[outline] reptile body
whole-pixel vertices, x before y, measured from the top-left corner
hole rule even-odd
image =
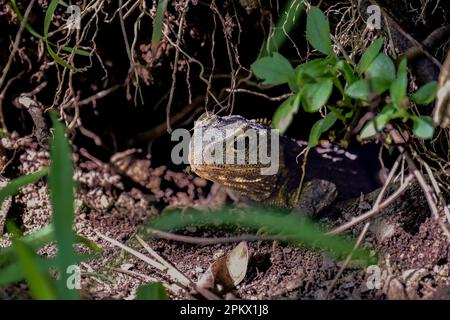
[[[249,199],[262,204],[286,208],[295,208],[310,215],[314,215],[334,202],[337,196],[337,189],[335,184],[327,180],[313,177],[307,169],[309,165],[304,166],[304,153],[306,144],[283,136],[279,136],[278,169],[274,174],[261,174],[261,169],[269,166],[260,162],[250,163],[250,154],[263,146],[259,136],[255,145],[250,142],[241,145],[245,150],[245,163],[238,164],[225,162],[226,154],[235,153],[240,149],[236,145],[238,140],[247,137],[249,131],[267,134],[270,138],[273,129],[263,124],[236,115],[221,117],[204,113],[195,124],[193,138],[191,142],[189,158],[192,171],[204,178],[220,184],[232,190]],[[206,163],[201,157],[215,149],[223,150],[223,163]],[[312,151],[308,156],[308,163],[320,157],[316,151]],[[195,149],[195,139],[202,139],[202,148]],[[269,150],[272,137],[266,141]]]

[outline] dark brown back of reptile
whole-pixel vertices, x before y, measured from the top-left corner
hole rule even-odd
[[[379,147],[372,145],[358,146],[358,148],[350,148],[350,153],[352,157],[346,156],[345,150],[336,148],[334,152],[326,153],[326,157],[322,153],[325,148],[321,146],[311,149],[308,155],[306,167],[305,180],[317,179],[326,180],[332,182],[336,185],[338,193],[337,201],[345,200],[357,197],[362,193],[366,194],[374,190],[380,186],[376,174],[379,170],[379,166],[376,160]],[[285,160],[287,168],[300,168],[300,164],[305,160],[303,155],[297,157],[301,149],[294,140],[282,137],[287,140],[280,145],[284,145]],[[302,171],[289,170],[294,175],[300,175]],[[336,147],[330,146],[332,150]]]

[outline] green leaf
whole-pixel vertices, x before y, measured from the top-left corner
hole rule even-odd
[[[308,42],[316,49],[322,53],[328,55],[333,54],[332,46],[331,44],[330,27],[328,19],[322,11],[317,7],[310,7],[312,8],[308,11],[307,20],[306,34]]]
[[[255,75],[259,78],[264,80],[263,84],[274,85],[278,85],[288,83],[293,80],[295,81],[295,74],[294,70],[292,66],[287,59],[275,51],[271,57],[266,57],[259,59],[251,65],[252,70]]]
[[[392,104],[385,105],[380,113],[380,114],[391,115],[393,119],[395,116],[397,110],[395,106],[391,103]]]
[[[396,71],[395,66],[391,58],[384,54],[385,53],[380,53],[370,65],[366,72],[370,78],[376,78],[383,79],[391,83],[395,80],[396,76]]]
[[[49,276],[42,272],[39,268],[38,259],[36,255],[26,244],[16,238],[13,242],[14,250],[16,254],[23,274],[25,278],[30,289],[32,295],[34,299],[48,300],[57,298],[56,294],[50,280]]]
[[[310,132],[308,144],[308,147],[312,148],[313,147],[317,145],[322,134],[329,130],[336,122],[338,118],[336,114],[334,112],[330,112],[326,117],[317,121],[313,126]]]
[[[281,12],[285,12],[284,13],[277,22],[275,27],[268,37],[263,43],[261,47],[258,59],[266,56],[271,56],[273,52],[279,51],[288,38],[288,36],[291,32],[298,24],[301,20],[301,15],[305,12],[305,7],[303,3],[296,5],[291,5],[294,3],[292,1],[288,1]]]
[[[169,298],[165,289],[162,283],[158,282],[146,285],[141,285],[137,290],[136,300],[168,300]]]
[[[362,56],[357,68],[358,73],[363,74],[369,67],[378,55],[384,43],[384,37],[381,37],[374,41],[366,50]]]
[[[159,44],[162,34],[162,28],[164,15],[166,11],[168,2],[168,0],[159,0],[158,3],[157,9],[153,23],[152,38],[151,40],[152,48],[157,48]]]
[[[320,59],[315,59],[303,64],[299,65],[295,70],[297,82],[301,87],[307,83],[313,83],[317,82],[318,78],[329,77],[335,76],[331,67],[326,59],[318,58]]]
[[[349,119],[353,117],[354,113],[354,111],[352,110],[348,112],[344,115],[346,119]]]
[[[370,81],[372,91],[379,95],[383,94],[385,92],[390,89],[390,88],[392,81],[387,79],[376,77],[377,78],[372,78],[368,81]]]
[[[431,117],[425,116],[414,116],[413,119],[413,131],[416,136],[423,139],[431,139],[434,135],[435,130]]]
[[[369,88],[369,84],[367,80],[363,79],[364,80],[358,80],[348,87],[346,91],[349,96],[355,99],[363,100],[368,101],[369,93],[370,92]]]
[[[405,57],[400,63],[398,68],[397,77],[391,85],[390,90],[391,97],[393,101],[396,106],[400,107],[403,99],[407,94],[408,85],[407,70],[407,61]]]
[[[343,73],[344,78],[348,85],[350,85],[357,81],[358,80],[352,67],[347,61],[343,60],[339,60],[336,64],[336,69]]]
[[[327,106],[327,109],[330,110],[331,113],[334,113],[338,120],[340,120],[344,123],[346,123],[347,116],[348,112],[346,112],[346,110],[339,107]],[[345,111],[345,115],[344,113]]]
[[[303,107],[306,112],[316,112],[327,103],[331,95],[333,87],[333,83],[332,79],[326,79],[321,82],[322,83],[306,84],[302,91],[302,101]]]
[[[372,137],[383,130],[386,125],[391,119],[392,118],[391,114],[379,114],[377,117],[369,121],[364,127],[361,131],[360,136],[361,139],[366,139]]]
[[[329,68],[327,60],[322,58],[317,58],[319,59],[314,59],[309,61],[309,62],[302,64],[301,64],[296,68],[296,72],[303,74],[306,74],[312,78],[322,77],[322,76],[326,75],[329,70]]]
[[[5,187],[0,190],[0,205],[7,197],[15,195],[23,186],[34,183],[40,180],[40,179],[48,174],[48,168],[44,168],[40,170],[31,174],[26,175],[15,179],[8,183]]]
[[[69,290],[66,285],[68,274],[66,273],[67,267],[76,261],[76,257],[73,246],[76,238],[72,227],[74,219],[74,192],[73,169],[71,156],[72,156],[70,147],[65,135],[65,130],[62,124],[58,121],[55,113],[50,114],[53,123],[54,131],[51,144],[51,161],[49,179],[48,178],[51,197],[52,209],[52,222],[54,226],[55,234],[55,238],[57,243],[58,253],[57,258],[59,262],[59,270],[61,274],[61,279],[58,283],[58,291],[60,295],[67,299],[73,299],[77,298],[77,293],[73,290]]]
[[[294,116],[298,111],[300,103],[301,93],[298,94],[289,98],[280,105],[274,115],[272,120],[272,124],[274,128],[279,129],[281,134],[284,134],[292,122]]]
[[[435,100],[438,86],[438,82],[437,81],[433,81],[428,83],[423,86],[416,92],[411,96],[412,101],[419,105],[425,106],[428,105]]]

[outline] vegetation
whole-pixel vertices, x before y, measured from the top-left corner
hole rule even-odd
[[[0,191],[0,199],[3,200],[8,197],[15,195],[20,188],[26,185],[37,181],[48,174],[49,188],[52,200],[52,223],[38,231],[27,235],[22,235],[15,225],[10,222],[7,227],[12,236],[13,247],[0,250],[0,285],[25,280],[29,286],[31,295],[34,299],[74,299],[78,298],[77,290],[68,286],[70,276],[74,277],[72,272],[68,272],[69,267],[89,258],[88,256],[80,255],[75,252],[74,244],[78,242],[86,244],[95,251],[100,251],[99,247],[89,240],[75,235],[73,231],[74,211],[73,205],[74,193],[73,171],[70,147],[64,132],[64,127],[57,119],[56,115],[52,114],[54,133],[51,145],[51,166],[33,174],[18,178]],[[55,241],[58,253],[56,257],[46,258],[37,255],[36,250]],[[56,279],[50,276],[49,271],[56,271],[58,275]]]
[[[288,0],[280,7],[260,1],[247,0],[207,1],[88,1],[80,4],[82,29],[69,29],[65,23],[69,4],[60,0],[29,2],[11,0],[0,6],[0,28],[10,27],[0,39],[0,133],[6,142],[0,141],[0,181],[10,181],[0,191],[0,207],[20,195],[24,187],[38,183],[48,188],[50,224],[30,233],[16,216],[23,213],[20,205],[6,212],[5,234],[0,233],[12,245],[0,249],[0,288],[26,283],[25,298],[74,300],[84,298],[79,277],[105,276],[99,272],[81,272],[79,266],[105,254],[99,244],[75,232],[75,220],[82,210],[102,211],[106,217],[118,219],[113,223],[98,222],[113,231],[108,236],[92,231],[100,238],[143,259],[134,247],[136,230],[147,229],[163,233],[171,241],[181,231],[213,230],[213,234],[250,232],[259,240],[272,240],[285,246],[302,246],[339,262],[326,278],[329,294],[349,263],[360,270],[372,264],[384,266],[386,258],[371,241],[363,243],[372,218],[400,198],[415,180],[432,215],[422,208],[407,214],[417,230],[431,216],[438,227],[427,230],[426,241],[436,240],[448,251],[440,237],[450,239],[448,199],[449,194],[450,131],[431,118],[432,108],[440,92],[441,105],[447,105],[450,94],[440,91],[450,78],[443,65],[440,82],[432,81],[417,87],[409,57],[405,53],[396,58],[389,32],[375,32],[356,45],[357,31],[346,39],[345,34],[360,22],[351,0],[346,8],[332,2],[324,13],[327,2],[319,1]],[[216,114],[271,115],[272,125],[283,134],[305,127],[309,135],[306,153],[325,139],[344,148],[356,144],[381,143],[379,154],[369,156],[380,159],[380,172],[370,174],[384,179],[378,197],[365,212],[363,200],[357,205],[358,217],[330,230],[329,220],[315,221],[272,208],[241,208],[225,205],[232,197],[217,195],[208,182],[166,161],[172,127],[192,128],[193,122],[204,111]],[[200,287],[144,244],[144,248],[156,259],[148,264],[166,275],[155,278],[128,270],[123,255],[106,266],[107,272],[121,272],[145,284],[134,288],[133,295],[138,300],[167,300],[174,295],[172,284],[197,293],[204,298],[215,298],[216,291]],[[19,165],[29,150],[46,153],[50,164],[29,174],[18,175]],[[411,232],[383,252],[393,253],[400,248],[424,249]],[[75,182],[76,170],[82,158],[85,172],[97,174],[84,179],[84,190]],[[77,196],[93,195],[97,202],[87,209],[75,207]],[[366,222],[358,238],[343,233],[362,221]],[[450,45],[448,40],[435,49],[442,57]],[[125,225],[129,217],[134,220],[131,228],[117,231],[113,227]],[[427,264],[439,267],[442,260],[432,256]],[[413,39],[426,54],[433,49]],[[424,13],[429,1],[417,0]],[[47,146],[41,140],[43,133],[51,138]],[[419,288],[434,288],[434,284],[420,283]],[[183,236],[192,242],[198,241],[197,236]],[[215,199],[222,205],[212,209]],[[300,31],[304,25],[306,38]],[[95,185],[88,179],[101,181]],[[168,286],[167,279],[176,280]]]
[[[311,46],[327,57],[313,59],[294,68],[285,57],[275,52],[272,56],[259,59],[252,66],[253,74],[264,80],[263,84],[270,85],[288,84],[294,94],[280,105],[273,118],[273,125],[283,133],[291,125],[294,115],[298,113],[300,106],[306,112],[325,115],[312,126],[309,139],[309,148],[317,145],[322,134],[328,131],[339,121],[345,126],[358,121],[362,110],[370,109],[376,115],[360,130],[360,139],[371,138],[384,129],[388,123],[408,123],[410,129],[418,138],[429,139],[433,137],[434,131],[431,117],[414,114],[411,104],[426,106],[435,101],[437,82],[430,82],[412,94],[408,94],[408,72],[406,58],[402,59],[396,69],[393,59],[380,52],[384,44],[384,38],[382,37],[373,42],[364,53],[357,65],[353,65],[352,61],[336,56],[333,50],[328,19],[318,7],[312,7],[308,13],[307,22],[307,38]],[[342,141],[346,146],[349,141]]]

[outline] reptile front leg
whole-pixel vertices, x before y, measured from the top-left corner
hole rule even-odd
[[[327,208],[332,205],[335,201],[338,195],[336,186],[334,183],[324,180],[314,179],[309,181],[305,182],[300,194],[297,204],[293,206],[294,208],[293,213],[297,214],[306,215],[310,217],[315,217],[323,210]]]

